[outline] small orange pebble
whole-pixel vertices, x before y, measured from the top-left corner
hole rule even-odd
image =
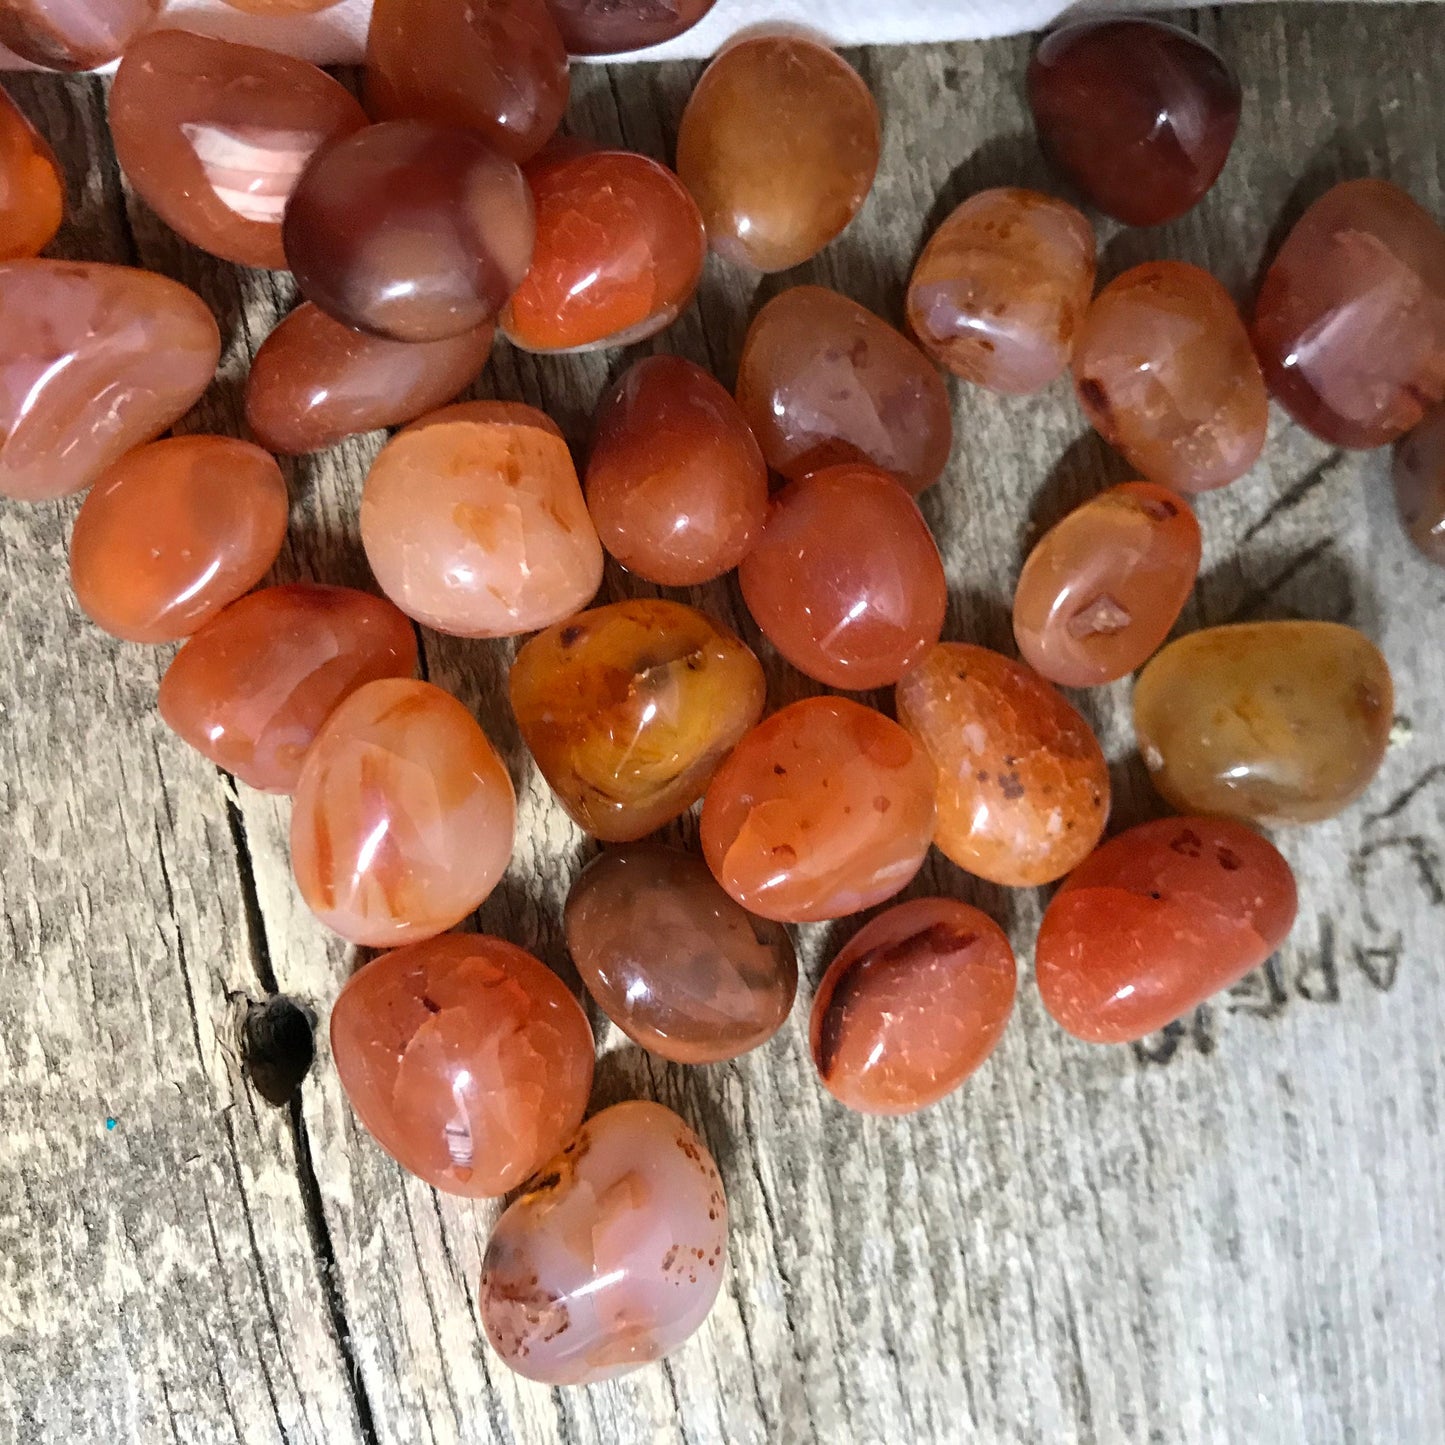
[[[65,202],[65,181],[52,149],[6,92],[0,89],[0,262],[36,256],[52,241],[63,219]]]

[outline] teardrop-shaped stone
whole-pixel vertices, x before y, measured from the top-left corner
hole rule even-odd
[[[0,43],[25,60],[47,69],[73,71],[93,69],[115,60],[153,20],[161,6],[161,0],[0,0]]]
[[[65,196],[64,180],[53,151],[7,94],[0,89],[0,261],[35,256],[51,242],[63,219]]]

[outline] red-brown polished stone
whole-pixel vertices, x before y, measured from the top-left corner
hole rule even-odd
[[[30,63],[52,70],[76,71],[96,68],[118,58],[135,38],[153,22],[163,0],[0,0],[0,43]]]
[[[1135,17],[1113,20],[1082,20],[1054,31],[1040,43],[1028,70],[1028,95],[1041,145],[1055,166],[1079,187],[1095,206],[1129,225],[1147,226],[1170,221],[1192,208],[1213,185],[1227,160],[1238,126],[1241,107],[1240,83],[1221,57],[1194,34],[1159,21]]]
[[[867,461],[890,472],[914,495],[936,482],[948,461],[953,439],[951,404],[937,369],[910,341],[875,315],[836,292],[814,285],[788,288],[764,306],[753,321],[745,340],[737,383],[737,398],[770,467],[791,479],[842,462]]]
[[[534,237],[533,202],[521,170],[474,132],[417,121],[399,121],[370,126],[322,149],[304,173],[287,209],[282,233],[286,257],[303,295],[341,323],[400,341],[436,341],[491,323],[524,276],[531,261]]]
[[[1402,521],[1411,539],[1423,555],[1433,561],[1445,565],[1445,408],[1440,408],[1401,442],[1396,452],[1393,471],[1396,500]]]
[[[809,1033],[812,1056],[824,1086],[841,1103],[865,1114],[902,1115],[930,1106],[955,1090],[984,1063],[1000,1040],[1012,1011],[1016,988],[1016,963],[1006,935],[990,917],[975,908],[950,898],[923,898],[897,905],[869,922],[835,957],[819,985],[811,1012]]]
[[[661,44],[684,33],[698,23],[711,9],[716,0],[548,0],[549,7],[558,25],[568,52],[573,55],[620,54]]]
[[[1308,209],[1290,233],[1267,272],[1256,303],[1253,338],[1271,392],[1300,424],[1337,447],[1368,448],[1389,444],[1418,424],[1429,410],[1445,399],[1445,230],[1403,190],[1383,180],[1365,179],[1339,183]]]
[[[353,974],[331,1008],[330,1039],[338,1075],[352,1108],[375,1139],[408,1170],[442,1192],[473,1198],[500,1196],[524,1181],[566,1143],[582,1121],[592,1081],[595,1044],[584,1012],[558,977],[531,954],[496,937],[448,934],[381,955]]]
[[[179,736],[225,770],[264,792],[289,793],[295,789],[306,753],[329,715],[354,690],[378,678],[410,677],[417,663],[415,633],[408,620],[387,601],[350,589],[309,583],[267,588],[238,599],[198,631],[179,651],[162,680],[158,698],[161,717]]]
[[[271,16],[283,16],[314,13],[329,9],[341,0],[223,0],[229,7],[253,14]]]
[[[54,237],[63,219],[65,202],[65,182],[52,149],[6,93],[0,89],[0,262],[38,255]]]
[[[713,580],[737,566],[762,531],[768,511],[768,473],[760,449],[736,402],[714,378],[690,361],[661,354],[641,360],[625,371],[599,404],[585,482],[587,504],[604,547],[627,571],[664,586],[690,586]]]
[[[69,571],[78,602],[94,621],[111,634],[134,642],[164,642],[188,636],[261,580],[275,561],[285,537],[289,503],[286,486],[276,462],[257,446],[223,436],[188,436],[159,441],[130,452],[103,474],[86,498],[76,518],[71,538]]]
[[[1036,948],[1036,974],[1044,1005],[1065,1030],[1089,1042],[1114,1043],[1136,1040],[1167,1025],[1264,962],[1287,937],[1298,909],[1295,882],[1288,864],[1267,839],[1230,820],[1185,817],[1163,819],[1128,830],[1100,847],[1069,876],[1046,910]]]

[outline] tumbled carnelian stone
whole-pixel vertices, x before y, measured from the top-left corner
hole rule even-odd
[[[1236,821],[1178,816],[1146,823],[1108,840],[1069,876],[1046,910],[1035,949],[1036,976],[1044,1006],[1065,1030],[1089,1042],[1118,1043],[1136,1040],[1158,1030],[1237,981],[1272,955],[1287,937],[1297,911],[1296,885],[1288,863],[1268,841]]]
[[[52,149],[6,92],[0,89],[0,262],[38,255],[51,242],[63,220],[65,201],[65,181]]]
[[[920,898],[895,906],[870,921],[834,958],[818,987],[811,1014],[809,1034],[812,1057],[823,1084],[838,1101],[859,1112],[886,1115],[910,1114],[937,1102],[955,1090],[985,1062],[1001,1038],[1012,1011],[1016,989],[1016,961],[1005,933],[980,910],[951,898]]]
[[[1414,544],[1424,556],[1445,566],[1445,408],[1440,408],[1402,440],[1396,452],[1393,470],[1395,494],[1401,520]]]
[[[547,0],[560,29],[568,52],[571,56],[620,54],[659,45],[684,33],[698,23],[711,9],[716,0]]]
[[[663,354],[641,360],[626,370],[599,404],[585,479],[586,501],[603,546],[628,572],[665,586],[691,586],[712,580],[736,567],[763,529],[768,507],[768,473],[760,449],[736,402],[714,378],[690,361]]]
[[[595,1045],[584,1011],[558,977],[532,954],[496,937],[448,934],[383,954],[353,974],[332,1006],[329,1037],[338,1075],[349,1102],[370,1134],[404,1167],[439,1191],[474,1198],[498,1196],[522,1183],[565,1144],[582,1121],[592,1081]]]
[[[1388,444],[1415,426],[1445,395],[1445,230],[1403,190],[1382,179],[1361,179],[1339,183],[1307,210],[1287,237],[1266,274],[1256,304],[1252,336],[1271,393],[1301,425],[1333,445],[1364,449]]]
[[[535,636],[519,651],[510,676],[510,699],[524,740],[569,815],[588,833],[608,841],[629,842],[649,834],[686,811],[703,793],[720,762],[761,716],[766,698],[766,682],[758,660],[734,634],[691,607],[664,600],[630,599],[582,613]]]
[[[347,588],[307,584],[267,588],[238,599],[200,629],[177,653],[159,687],[159,710],[164,721],[184,740],[222,768],[261,791],[289,794],[296,787],[306,753],[329,715],[353,691],[378,678],[411,676],[417,661],[415,632],[404,616],[385,600]]]
[[[74,71],[94,69],[117,59],[155,17],[163,0],[4,0],[0,5],[0,44],[32,64],[54,70]]]
[[[135,642],[165,642],[189,635],[260,581],[275,561],[285,538],[289,503],[285,482],[275,461],[259,447],[217,435],[165,439],[130,452],[105,472],[88,494],[76,518],[71,538],[69,571],[78,602],[91,619],[111,634]]]
[[[941,643],[897,685],[896,700],[899,721],[917,739],[938,769],[936,845],[956,864],[975,875],[1006,886],[1027,887],[1046,884],[1064,875],[1092,850],[1104,830],[1110,806],[1110,779],[1101,747],[1085,720],[1048,682],[1024,666],[988,649],[963,643]]]
[[[1140,751],[1159,794],[1180,811],[1226,816],[1264,824],[1306,823],[1334,816],[1360,796],[1382,765],[1393,721],[1393,684],[1388,664],[1375,646],[1355,628],[1318,621],[1273,621],[1211,628],[1177,640],[1160,652],[1139,676],[1134,693],[1134,722]]]
[[[1110,283],[1091,304],[1076,343],[1072,367],[1078,398],[1091,423],[1145,478],[1185,493],[1198,493],[1229,484],[1251,468],[1265,447],[1269,397],[1245,326],[1225,288],[1204,270],[1181,262],[1161,261],[1134,267]]]
[[[536,242],[530,270],[498,318],[501,329],[514,344],[535,352],[567,352],[628,345],[648,338],[672,323],[696,292],[706,253],[706,238],[695,202],[669,170],[647,157],[624,151],[594,151],[528,167],[527,176],[536,205]]]
[[[700,838],[709,867],[724,889],[748,910],[781,922],[807,922],[833,919],[869,908],[895,895],[914,878],[926,855],[934,825],[936,773],[926,754],[902,728],[879,713],[847,699],[816,696],[788,706],[752,729],[717,771],[704,799]]]
[[[699,204],[712,249],[731,262],[763,272],[780,271],[807,261],[842,232],[858,212],[872,187],[881,148],[878,109],[864,81],[840,56],[821,44],[796,36],[765,36],[736,42],[721,53],[702,76],[683,114],[677,141],[677,173]]]
[[[843,462],[868,461],[894,474],[915,495],[937,481],[949,458],[953,437],[951,403],[937,370],[911,342],[872,313],[834,291],[815,286],[797,286],[780,293],[760,310],[747,333],[739,369],[736,396],[770,467],[791,479]]]
[[[253,14],[271,16],[280,16],[315,13],[330,8],[342,0],[223,0],[229,7]]]
[[[361,535],[369,562],[382,588],[407,614],[440,631],[472,637],[509,636],[540,629],[574,614],[592,600],[602,579],[603,556],[568,449],[554,423],[539,412],[519,404],[476,403],[447,408],[415,422],[383,448],[367,476],[361,503]]]
[[[829,686],[862,690],[896,683],[939,639],[947,606],[947,583],[937,546],[916,504],[892,476],[868,464],[830,467],[790,483],[773,500],[765,530],[739,567],[738,578],[749,612],[775,648],[800,671]]]
[[[1092,292],[1096,270],[1096,242],[1093,227],[1080,211],[1057,198],[1021,188],[1009,187],[980,191],[954,210],[929,240],[912,274],[907,295],[908,324],[922,347],[934,360],[965,380],[1005,394],[1026,395],[1045,388],[1066,370]]]
[[[290,838],[293,873],[305,902],[324,924],[349,942],[370,947],[392,947],[433,937],[461,921],[485,900],[509,865],[515,834],[515,797],[507,769],[479,724],[458,700],[430,683],[389,677],[360,687],[332,712],[307,755],[295,792]]]
[[[1027,559],[1017,584],[1013,612],[1014,634],[1024,661],[1047,680],[1065,687],[1092,687],[1119,679],[1141,666],[1163,643],[1193,589],[1201,558],[1202,539],[1199,525],[1187,502],[1168,488],[1135,481],[1108,489],[1068,514],[1040,540]]]
[[[285,268],[281,219],[300,175],[318,148],[367,125],[365,113],[346,89],[316,66],[280,53],[172,29],[160,29],[142,36],[127,49],[111,88],[108,115],[118,161],[137,193],[181,236],[220,258],[256,267]]]

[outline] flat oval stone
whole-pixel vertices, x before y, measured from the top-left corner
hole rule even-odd
[[[320,150],[296,187],[282,226],[285,255],[304,297],[345,325],[400,341],[423,342],[453,337],[491,323],[525,275],[532,259],[534,228],[533,202],[521,170],[474,132],[416,120],[372,125]]]
[[[1430,560],[1445,566],[1445,408],[1440,408],[1402,441],[1396,451],[1393,472],[1396,500],[1403,525],[1415,546]]]
[[[161,6],[161,0],[0,0],[0,44],[34,65],[53,70],[74,71],[94,69],[117,59],[135,38],[152,23]]]
[[[948,461],[953,439],[951,403],[935,367],[908,339],[867,310],[835,292],[818,286],[797,286],[782,292],[761,309],[748,331],[739,368],[736,396],[770,467],[791,479],[844,462],[866,461],[893,473],[913,495],[936,483]]]
[[[401,1165],[439,1191],[470,1198],[498,1197],[522,1183],[569,1141],[582,1121],[592,1081],[595,1047],[587,1016],[556,974],[528,952],[496,937],[447,934],[381,955],[352,974],[331,1009],[330,1037],[337,1073],[350,1104],[370,1134]]]
[[[696,610],[667,600],[631,599],[585,612],[552,626],[522,646],[510,673],[510,699],[524,740],[566,811],[587,832],[606,841],[632,841],[654,831],[684,813],[701,796],[719,764],[762,715],[767,687],[759,661],[734,634]]]
[[[301,895],[323,924],[351,943],[369,947],[396,946],[431,938],[460,922],[486,899],[509,865],[515,835],[515,796],[506,767],[478,723],[456,698],[427,682],[393,678],[366,683],[330,714],[308,753],[295,792],[290,837],[293,872]]]
[[[1357,449],[1387,445],[1417,425],[1445,396],[1445,230],[1403,190],[1383,180],[1363,179],[1339,183],[1307,210],[1287,237],[1266,274],[1256,302],[1253,338],[1271,393],[1302,426],[1334,445]]]
[[[604,1013],[640,1047],[681,1064],[709,1064],[740,1056],[771,1039],[789,1016],[799,975],[792,942],[784,926],[748,913],[717,884],[701,857],[649,844],[635,844],[600,854],[576,877],[565,910],[567,944],[585,986]]]
[[[1283,943],[1296,919],[1297,891],[1290,867],[1270,842],[1232,820],[1177,816],[1139,825],[1106,842],[1070,875],[1046,909],[1034,954],[1041,1001],[1066,1031],[1091,1043],[1122,1043],[1140,1039],[1177,1019],[1266,961]]]
[[[733,43],[706,69],[684,111],[677,140],[677,172],[699,204],[712,249],[729,261],[762,272],[782,271],[812,258],[848,226],[871,191],[882,144],[877,107],[864,81],[841,57],[823,45],[797,36],[762,36]]]
[[[896,905],[870,921],[833,959],[817,989],[810,1020],[810,1049],[822,1083],[839,1102],[864,1114],[903,1115],[928,1107],[954,1091],[987,1060],[1001,1038],[1012,1011],[1016,988],[1016,962],[1006,935],[993,920],[976,908],[949,898],[923,898]]]
[[[1176,809],[1270,825],[1311,822],[1335,816],[1364,792],[1383,762],[1393,721],[1394,691],[1389,667],[1377,648],[1356,629],[1328,622],[1280,621],[1216,627],[1171,642],[1141,673],[1134,691],[1134,722],[1140,751],[1157,790]]]
[[[53,150],[6,93],[0,88],[0,262],[35,256],[49,245],[64,218],[66,184]]]
[[[1201,560],[1202,538],[1198,522],[1184,498],[1153,483],[1126,483],[1105,491],[1074,510],[1044,536],[1030,554],[1018,579],[1013,612],[1014,633],[1023,661],[1048,680],[1065,687],[1091,687],[1114,681],[1138,669],[1163,643],[1193,589]]]
[[[568,52],[573,55],[621,54],[661,44],[684,33],[695,25],[711,10],[715,0],[548,0],[549,7],[559,27]]]
[[[273,457],[249,443],[220,436],[186,436],[159,441],[133,450],[105,472],[86,497],[75,520],[70,544],[70,573],[77,600],[91,619],[111,634],[134,642],[165,642],[188,636],[259,582],[274,564],[285,538],[289,505],[286,484]]]
[[[930,357],[961,378],[1001,393],[1024,396],[1044,389],[1067,369],[1078,330],[1092,295],[1096,270],[1096,241],[1093,227],[1080,211],[1055,197],[1012,186],[982,191],[961,204],[930,238],[914,270],[907,293],[907,316],[911,330]]]
[[[27,259],[0,264],[0,495],[34,502],[81,492],[127,451],[158,436],[186,413],[211,382],[220,354],[220,336],[214,317],[198,295],[176,282],[142,270],[96,263]]]
[[[368,474],[361,501],[361,535],[368,559],[383,590],[408,614],[439,631],[474,637],[511,636],[540,629],[574,615],[591,601],[601,583],[604,559],[567,446],[553,422],[538,411],[518,404],[474,403],[448,408],[419,420],[384,447]]]
[[[698,1136],[674,1112],[652,1102],[632,1101],[607,1108],[585,1124],[564,1151],[549,1163],[497,1221],[482,1261],[480,1315],[490,1343],[508,1366],[526,1378],[552,1385],[586,1384],[623,1375],[663,1357],[689,1339],[705,1321],[719,1291],[726,1258],[728,1209],[716,1163]]]
[[[896,688],[897,716],[937,767],[937,845],[958,866],[989,881],[1011,887],[1032,887],[1052,882],[1074,868],[1096,845],[1108,819],[1111,781],[1100,745],[1084,719],[1050,684],[1025,667],[997,653],[971,644],[941,643]]]
[[[415,632],[405,618],[385,600],[347,588],[306,583],[267,588],[237,600],[199,630],[177,653],[159,687],[159,710],[164,721],[184,740],[222,768],[261,791],[286,794],[295,790],[307,752],[331,712],[356,689],[379,678],[410,677],[417,664]]]
[[[311,156],[325,143],[360,130],[368,122],[359,104],[338,82],[313,65],[280,53],[172,29],[159,29],[140,37],[125,53],[109,94],[109,123],[118,161],[137,192],[181,237],[224,259],[255,267],[285,268],[281,221],[288,201]]]

